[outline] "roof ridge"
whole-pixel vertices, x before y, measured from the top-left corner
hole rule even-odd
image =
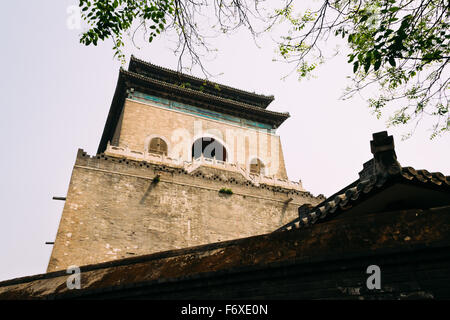
[[[249,95],[253,96],[267,100],[270,100],[270,102],[274,100],[274,95],[265,95],[240,89],[205,79],[200,78],[181,72],[177,71],[151,63],[141,59],[137,58],[133,55],[131,55],[130,62],[133,60],[154,68],[157,68],[164,71],[174,74],[180,75],[191,79],[197,81],[205,82],[206,81],[214,85],[218,85],[221,87],[235,91],[240,93]]]
[[[417,170],[410,166],[404,167],[400,165],[395,154],[393,137],[387,135],[386,131],[373,133],[373,140],[370,142],[373,155],[372,159],[364,163],[364,169],[359,173],[360,177],[346,187],[326,198],[325,200],[313,207],[309,207],[305,205],[298,207],[299,214],[297,218],[277,229],[276,231],[289,230],[289,228],[299,228],[314,224],[318,221],[330,218],[330,214],[334,214],[337,210],[350,208],[364,199],[367,194],[380,190],[394,183],[411,183],[415,185],[427,186],[441,191],[450,193],[450,176],[446,176],[440,172],[430,172],[424,169]]]

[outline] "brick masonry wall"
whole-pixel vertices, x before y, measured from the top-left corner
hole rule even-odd
[[[167,250],[239,238],[271,232],[298,216],[297,209],[301,204],[308,203],[316,204],[321,201],[309,193],[263,185],[256,187],[239,174],[207,167],[202,167],[189,174],[181,168],[172,167],[103,156],[91,157],[79,150],[70,183],[66,201],[47,272],[64,269],[71,265],[86,265]],[[232,189],[233,195],[225,195],[217,192],[224,187]],[[160,175],[160,181],[154,184],[153,179],[156,175]]]
[[[152,104],[139,102],[127,99],[124,105],[121,117],[112,142],[119,146],[127,146],[132,150],[145,152],[152,137],[156,136],[161,137],[167,142],[169,149],[168,156],[175,158],[180,158],[186,161],[191,161],[192,145],[196,139],[204,135],[218,137],[225,144],[230,162],[237,163],[248,167],[252,158],[258,157],[265,163],[267,170],[267,175],[273,175],[281,179],[287,179],[287,176],[280,137],[262,130],[255,130],[201,117],[162,108]]]

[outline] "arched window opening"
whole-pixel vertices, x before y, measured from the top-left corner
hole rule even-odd
[[[206,158],[214,158],[221,161],[226,161],[227,155],[225,147],[219,142],[213,138],[209,137],[203,137],[198,139],[193,143],[192,148],[192,157],[195,159],[199,158],[202,154]]]
[[[167,144],[164,140],[158,137],[157,137],[155,138],[154,138],[150,141],[149,150],[150,153],[153,153],[167,156],[168,149]]]
[[[265,172],[265,167],[262,161],[257,158],[255,158],[251,160],[250,167],[250,173],[258,175],[266,173]]]

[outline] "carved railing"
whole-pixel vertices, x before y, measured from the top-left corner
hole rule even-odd
[[[161,162],[159,163],[174,165],[184,167],[183,162],[179,159],[172,158],[167,156],[163,154],[157,154],[145,152],[131,150],[127,147],[123,147],[113,146],[108,143],[107,148],[105,152],[104,151],[105,155],[117,156],[121,156],[131,160],[145,161],[152,162]]]
[[[237,163],[232,163],[202,156],[195,158],[190,162],[177,159],[161,154],[156,154],[145,152],[131,150],[127,147],[112,146],[109,142],[105,151],[105,155],[123,157],[131,160],[144,161],[155,163],[159,163],[184,168],[189,174],[201,166],[207,166],[220,169],[237,172],[243,175],[246,179],[250,180],[253,184],[258,185],[265,184],[273,186],[277,186],[289,189],[294,189],[300,191],[304,191],[301,182],[295,182],[284,179],[280,179],[263,175],[253,174],[249,172],[246,168]]]

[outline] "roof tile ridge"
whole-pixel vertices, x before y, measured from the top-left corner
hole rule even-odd
[[[403,178],[410,180],[417,180],[421,182],[426,183],[430,182],[436,185],[446,185],[450,186],[450,176],[446,177],[443,173],[439,172],[430,172],[425,169],[416,169],[412,167],[402,167],[402,174]]]
[[[269,100],[273,101],[275,96],[271,95],[267,96],[268,95],[259,94],[236,88],[226,85],[215,82],[205,79],[200,78],[184,73],[177,71],[172,70],[168,68],[157,65],[144,60],[138,58],[133,55],[131,55],[130,63],[132,59],[133,60],[142,63],[151,67],[158,68],[165,71],[172,73],[174,73],[199,81],[204,82],[206,81],[212,84],[216,84],[223,87],[224,88],[230,89],[241,93],[255,96]]]

